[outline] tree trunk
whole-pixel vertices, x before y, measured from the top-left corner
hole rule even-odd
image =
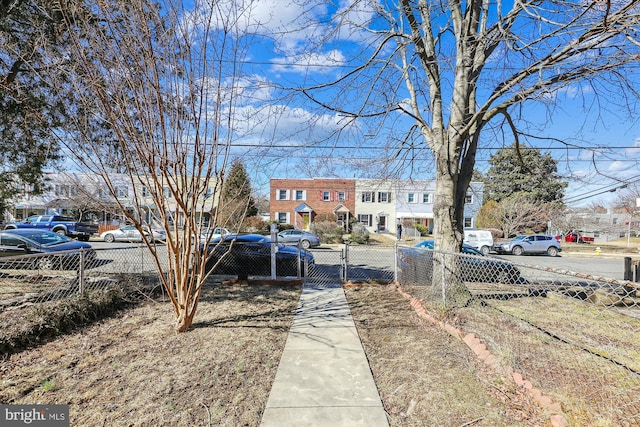
[[[445,307],[459,307],[467,305],[472,297],[459,272],[459,254],[463,238],[464,196],[460,197],[460,191],[466,192],[466,188],[458,188],[457,162],[451,160],[447,153],[437,155],[436,170],[436,189],[434,201],[434,259],[432,289],[434,296],[440,295]]]

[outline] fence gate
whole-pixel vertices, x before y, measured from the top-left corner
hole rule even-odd
[[[390,246],[351,245],[346,244],[341,248],[326,248],[313,250],[315,264],[310,266],[309,271],[305,279],[305,283],[332,284],[341,284],[348,281],[363,282],[374,281],[380,283],[387,283],[393,281],[395,277],[395,257],[396,247]]]
[[[343,280],[345,273],[345,260],[344,249],[316,249],[311,251],[314,257],[314,263],[308,267],[308,271],[305,277],[305,283],[312,283],[322,285],[338,285],[342,286]]]
[[[343,277],[343,281],[362,282],[388,283],[393,281],[395,277],[395,254],[396,250],[395,246],[369,245],[353,245],[345,244],[345,268]]]

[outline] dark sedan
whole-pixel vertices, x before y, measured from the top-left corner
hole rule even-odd
[[[85,260],[95,259],[96,255],[90,244],[72,239],[49,231],[33,229],[14,229],[0,231],[0,264],[5,268],[17,268],[60,269],[76,269],[79,263],[81,249],[85,251]],[[44,256],[25,257],[33,254],[40,254]],[[9,260],[5,260],[6,257],[15,257]],[[46,256],[42,254],[49,254],[52,256]]]
[[[237,275],[240,280],[245,280],[250,276],[271,276],[271,249],[272,245],[270,237],[254,234],[246,235],[233,235],[225,237],[224,240],[217,239],[211,242],[208,249],[210,256],[206,265],[207,270],[213,269],[212,274],[229,275]],[[285,276],[298,276],[298,267],[304,276],[304,265],[314,264],[314,257],[310,252],[292,247],[278,244],[276,255],[276,275],[280,277]]]
[[[458,260],[463,280],[470,282],[485,282],[516,283],[520,281],[520,270],[515,266],[507,262],[488,257],[469,245],[463,244],[462,249],[462,255],[460,255]],[[427,270],[431,271],[433,266],[433,252],[434,244],[433,240],[426,240],[413,247],[429,250],[417,255],[417,259],[421,259],[430,264]]]

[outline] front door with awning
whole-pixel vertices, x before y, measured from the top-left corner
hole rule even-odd
[[[304,230],[309,230],[310,225],[312,220],[311,216],[313,209],[305,203],[302,203],[295,208],[296,216],[294,225],[298,228],[302,228]],[[300,218],[300,224],[297,222]]]

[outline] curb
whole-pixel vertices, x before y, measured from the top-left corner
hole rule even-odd
[[[499,370],[498,358],[490,352],[484,343],[473,333],[465,333],[460,329],[448,323],[438,320],[433,316],[427,313],[421,301],[405,291],[400,283],[395,282],[390,285],[396,287],[397,291],[409,301],[411,306],[419,317],[430,322],[444,330],[454,337],[463,341],[474,353],[482,362],[496,370]],[[553,427],[565,427],[569,425],[568,421],[562,412],[561,404],[552,401],[550,397],[545,395],[529,381],[525,380],[521,374],[517,372],[511,367],[507,367],[506,371],[513,379],[516,385],[525,389],[541,409],[551,412],[550,422]]]

